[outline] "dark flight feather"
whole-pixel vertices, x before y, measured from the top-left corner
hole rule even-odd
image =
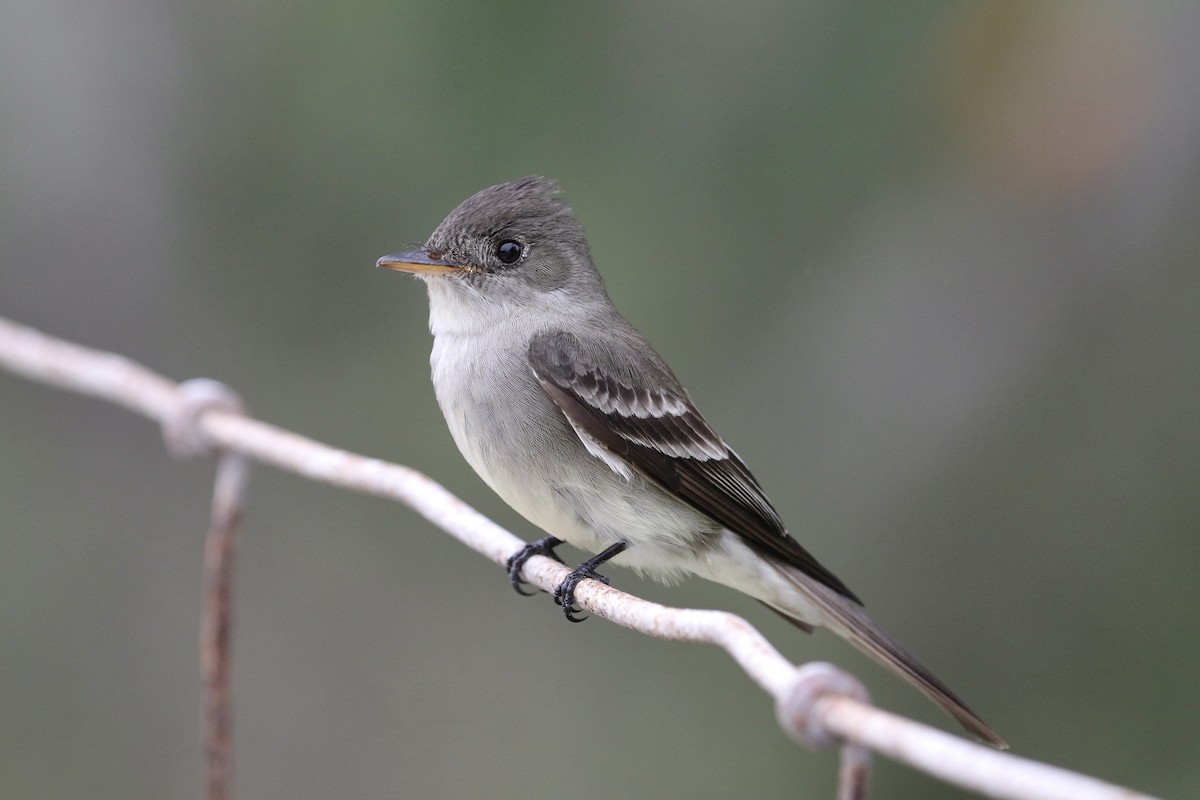
[[[533,373],[551,399],[574,426],[643,475],[740,536],[759,553],[795,567],[841,595],[862,604],[853,593],[788,534],[780,518],[743,462],[720,438],[682,392],[629,385],[590,360],[575,335],[560,331],[540,334],[531,341],[528,354]]]

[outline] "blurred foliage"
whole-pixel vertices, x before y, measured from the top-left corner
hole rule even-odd
[[[632,4],[315,3],[3,2],[0,30],[0,313],[59,335],[124,353],[177,378],[207,375],[234,385],[257,415],[330,443],[419,467],[527,538],[537,535],[487,492],[454,451],[428,387],[425,300],[420,285],[372,269],[375,257],[421,240],[456,202],[481,187],[533,172],[558,178],[582,219],[616,302],[670,359],[710,418],[750,463],[801,540],[866,599],[870,608],[1024,754],[1168,796],[1200,791],[1195,572],[1200,495],[1200,323],[1200,83],[1200,14],[1194,4],[1085,2]],[[240,556],[235,658],[237,791],[244,797],[824,796],[832,790],[834,757],[797,751],[775,727],[769,704],[719,652],[649,641],[596,621],[567,626],[548,599],[516,598],[502,575],[405,510],[259,469]],[[199,792],[196,614],[209,465],[170,463],[151,427],[123,412],[0,375],[0,797],[179,797]],[[665,589],[619,574],[616,584],[670,603],[716,606],[745,614],[796,660],[827,658],[859,672],[883,705],[953,729],[919,697],[824,634],[806,640],[746,599],[696,581]],[[895,766],[881,765],[875,787],[892,798],[959,796]]]

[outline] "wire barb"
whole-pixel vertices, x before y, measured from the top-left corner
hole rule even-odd
[[[864,686],[852,675],[828,663],[812,662],[796,669],[790,686],[777,697],[776,713],[780,726],[794,740],[810,749],[821,750],[841,745],[838,800],[860,800],[865,799],[871,764],[870,750],[846,739],[827,727],[819,703],[830,698],[844,697],[865,704],[869,703],[869,695]]]
[[[869,696],[864,686],[856,678],[832,665],[824,662],[813,662],[798,668],[795,672],[790,686],[778,698],[776,708],[777,718],[781,726],[793,740],[813,750],[827,749],[841,743],[841,739],[826,727],[817,707],[818,702],[830,697],[848,697],[863,703],[869,703]]]
[[[209,454],[216,448],[208,433],[200,424],[201,416],[212,409],[219,409],[240,414],[245,410],[239,395],[226,385],[212,379],[198,378],[182,382],[177,389],[178,402],[162,421],[162,426],[164,441],[169,453],[176,458],[191,458]]]

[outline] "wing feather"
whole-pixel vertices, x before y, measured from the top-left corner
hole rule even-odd
[[[587,356],[577,337],[565,332],[548,332],[534,337],[528,350],[532,372],[553,402],[561,409],[591,453],[596,446],[742,537],[756,550],[795,567],[844,596],[859,602],[853,593],[788,534],[780,518],[743,462],[722,440],[680,390],[631,385],[633,380],[622,380],[596,363],[598,359]]]

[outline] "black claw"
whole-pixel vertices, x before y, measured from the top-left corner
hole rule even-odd
[[[548,536],[534,542],[527,544],[505,562],[505,567],[513,589],[522,596],[533,596],[537,592],[526,592],[520,587],[527,583],[523,578],[521,572],[524,565],[530,558],[536,555],[543,555],[554,559],[562,563],[560,558],[554,553],[554,548],[562,544],[562,540],[552,536]]]
[[[554,594],[555,602],[562,607],[565,616],[569,621],[577,623],[584,621],[585,617],[578,617],[574,615],[583,613],[581,608],[576,607],[575,598],[575,591],[580,582],[587,579],[595,580],[606,585],[610,585],[609,579],[597,573],[596,568],[624,550],[627,546],[623,541],[608,548],[596,556],[582,563],[569,574],[556,588]]]
[[[584,611],[576,606],[574,595],[576,588],[581,581],[588,578],[601,580],[602,576],[584,573],[581,567],[570,574],[556,589],[554,593],[555,602],[561,607],[567,620],[574,623],[582,622],[587,617],[576,617],[577,613],[581,615]]]

